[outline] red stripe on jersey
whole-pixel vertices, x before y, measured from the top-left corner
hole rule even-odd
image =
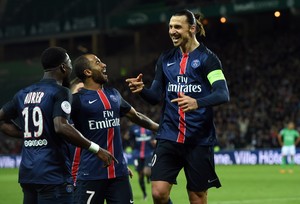
[[[80,159],[81,149],[80,147],[76,147],[74,154],[72,165],[71,174],[73,179],[74,185],[76,185],[77,177],[77,175],[79,167]]]
[[[178,144],[179,143],[184,143],[185,138],[186,126],[185,118],[185,114],[179,106],[178,112],[179,116],[179,123],[178,127],[179,131],[177,139]],[[186,69],[188,58],[188,54],[186,53],[184,53],[180,63],[180,69],[179,74],[183,75],[184,73],[185,75]],[[180,92],[179,94],[178,92],[178,98],[179,96]]]
[[[114,134],[114,129],[112,128],[108,128],[107,133],[107,149],[113,156],[114,154],[114,146],[113,142]],[[107,97],[103,91],[99,89],[97,92],[106,110],[111,109],[111,106],[109,101]],[[116,176],[115,173],[115,169],[114,162],[113,160],[112,163],[107,169],[108,173],[108,179],[117,177]]]
[[[184,53],[180,63],[180,73],[178,74],[185,74],[186,70],[186,66],[188,59],[188,54],[186,53]]]
[[[103,91],[99,89],[97,92],[103,104],[105,109],[108,110],[106,109],[111,109],[111,107],[110,103],[108,99]]]
[[[140,150],[140,158],[145,158],[145,147],[146,141],[142,141],[141,143]],[[140,133],[142,137],[145,136],[145,131],[146,133],[145,128],[141,127],[140,129]]]
[[[109,128],[107,132],[107,148],[108,146],[107,150],[114,155],[114,147],[113,142],[114,134],[114,130],[113,128]],[[108,179],[114,178],[116,177],[115,173],[115,169],[114,162],[113,160],[112,163],[109,167],[108,165]]]

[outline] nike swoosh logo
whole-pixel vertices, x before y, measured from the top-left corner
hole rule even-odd
[[[216,179],[210,180],[208,180],[208,183],[211,183],[219,179],[217,177]]]
[[[167,63],[167,67],[168,67],[175,64],[177,62],[173,62],[171,63]]]
[[[134,203],[134,201],[132,200],[130,200],[130,203]]]
[[[98,100],[99,99],[97,99],[90,101],[89,99],[89,104],[92,104]]]

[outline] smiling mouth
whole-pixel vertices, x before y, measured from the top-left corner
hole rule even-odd
[[[103,74],[103,75],[107,76],[107,72],[105,68],[102,72]]]
[[[171,37],[172,41],[175,43],[179,41],[180,37],[173,37],[175,36]]]

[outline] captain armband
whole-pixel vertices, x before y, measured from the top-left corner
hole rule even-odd
[[[221,69],[217,69],[219,70],[215,70],[211,72],[207,75],[207,77],[211,85],[216,81],[221,80],[225,80],[225,77]]]

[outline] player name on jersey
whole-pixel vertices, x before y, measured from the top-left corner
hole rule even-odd
[[[31,92],[27,93],[27,94],[24,100],[24,104],[31,104],[40,103],[44,95],[44,92]]]

